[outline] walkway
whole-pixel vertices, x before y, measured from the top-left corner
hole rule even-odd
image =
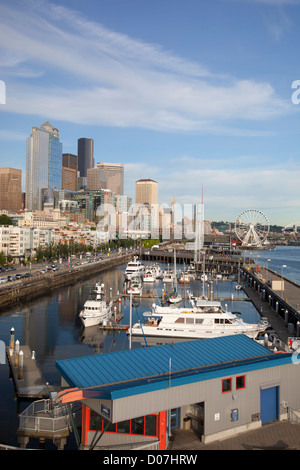
[[[193,430],[174,430],[173,434],[174,440],[170,442],[169,450],[219,450],[295,450],[300,450],[300,424],[289,421],[283,421],[263,425],[260,429],[243,433],[238,436],[222,440],[209,444],[203,444]]]

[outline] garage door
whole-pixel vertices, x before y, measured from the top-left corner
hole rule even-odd
[[[273,421],[278,419],[278,387],[272,387],[261,390],[261,419],[263,423]]]

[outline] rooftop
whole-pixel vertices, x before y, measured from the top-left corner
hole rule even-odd
[[[244,335],[234,335],[218,338],[190,341],[151,347],[133,349],[56,361],[57,369],[71,387],[93,390],[94,396],[111,399],[165,388],[172,379],[172,385],[181,385],[217,377],[224,375],[224,370],[228,375],[228,370],[233,368],[237,374],[242,366],[244,370],[253,370],[291,362],[291,354],[275,354],[256,342]],[[84,396],[92,396],[88,394]]]

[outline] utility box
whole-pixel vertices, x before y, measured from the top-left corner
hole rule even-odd
[[[284,279],[272,279],[272,285],[271,283],[272,290],[278,291],[283,290],[284,290]]]

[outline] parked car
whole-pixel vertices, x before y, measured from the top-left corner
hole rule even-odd
[[[7,281],[12,281],[16,280],[16,277],[12,275],[8,275],[10,276],[7,276]]]
[[[25,276],[23,275],[25,274],[17,273],[15,277],[17,278],[15,279],[21,279]]]
[[[7,281],[7,279],[5,278],[0,278],[0,284],[8,282]]]

